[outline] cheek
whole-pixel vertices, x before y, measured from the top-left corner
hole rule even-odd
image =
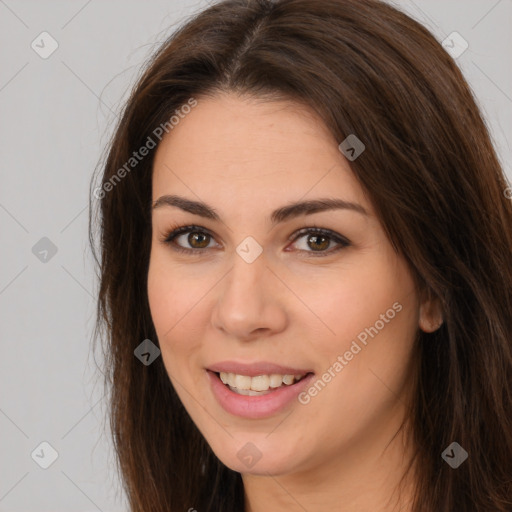
[[[175,358],[168,358],[171,353],[177,355],[191,346],[186,342],[191,340],[183,335],[183,330],[194,302],[190,288],[180,277],[180,273],[172,270],[169,265],[165,263],[164,259],[157,251],[151,255],[148,276],[148,283],[147,288],[150,311],[162,352],[162,357],[166,365]]]
[[[327,296],[324,310],[326,321],[336,333],[333,337],[334,343],[324,342],[314,349],[318,352],[323,352],[326,368],[332,367],[341,355],[345,361],[331,390],[345,401],[347,406],[370,400],[379,396],[384,400],[391,389],[399,390],[407,377],[408,365],[411,360],[413,344],[417,330],[418,314],[418,306],[417,297],[412,276],[405,264],[397,259],[388,257],[376,259],[367,266],[356,268],[344,278],[341,285],[333,287],[334,291]],[[351,393],[344,393],[349,388]]]
[[[298,295],[303,297],[309,308],[321,322],[314,320],[310,326],[319,325],[323,335],[313,337],[317,344],[316,349],[332,358],[333,353],[348,349],[351,342],[361,333],[364,340],[365,329],[375,326],[392,337],[397,339],[400,333],[406,331],[407,337],[414,331],[415,311],[413,279],[405,264],[392,255],[375,251],[371,254],[362,255],[357,261],[335,270],[320,281],[316,280],[316,286],[310,286],[314,279],[302,280]],[[381,320],[383,314],[388,322]]]
[[[375,425],[381,425],[393,414],[403,391],[408,388],[408,373],[417,321],[417,307],[415,295],[410,293],[412,284],[406,273],[399,279],[392,274],[383,273],[382,267],[379,274],[353,275],[349,281],[344,280],[344,287],[330,294],[324,309],[326,321],[337,334],[328,339],[316,340],[312,352],[322,359],[322,374],[318,375],[320,382],[308,389],[310,403],[303,410],[327,436],[331,436],[333,445],[368,434]],[[340,424],[343,428],[340,434]]]
[[[182,383],[190,378],[195,378],[197,371],[198,361],[197,357],[201,348],[201,342],[204,338],[203,330],[207,324],[205,307],[207,303],[205,293],[211,286],[205,280],[204,276],[194,276],[178,266],[170,264],[165,251],[157,248],[151,255],[148,273],[148,283],[147,288],[149,304],[152,318],[158,338],[162,359],[169,375],[174,376]]]
[[[178,284],[170,279],[171,276],[166,273],[165,268],[157,254],[153,251],[150,258],[150,263],[148,273],[148,281],[147,286],[148,300],[152,318],[156,330],[159,337],[165,332],[172,327],[174,318],[175,310],[172,306],[173,299],[176,295],[174,287]]]
[[[317,402],[316,406],[328,407],[331,402],[338,402],[342,410],[349,411],[361,421],[365,421],[362,416],[369,414],[372,407],[379,408],[391,398],[390,389],[399,392],[407,378],[418,321],[418,305],[412,276],[403,262],[386,254],[372,259],[368,258],[365,265],[357,266],[331,280],[329,293],[317,299],[316,311],[321,311],[322,319],[335,333],[327,337],[319,337],[315,340],[314,353],[321,357],[324,371],[336,374],[327,390]],[[332,412],[334,418],[339,418],[335,407]],[[331,382],[330,376],[323,373],[326,381]],[[361,408],[363,402],[369,409]]]

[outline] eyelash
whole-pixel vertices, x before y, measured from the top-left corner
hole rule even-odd
[[[300,250],[303,252],[312,253],[312,257],[320,257],[334,253],[351,245],[349,240],[330,230],[314,226],[312,227],[302,228],[291,235],[288,240],[295,242],[303,236],[308,234],[324,236],[341,245],[338,248],[315,252],[316,251],[308,251]],[[188,225],[186,226],[174,226],[164,233],[160,241],[171,246],[173,250],[186,254],[197,256],[201,255],[208,248],[199,249],[185,248],[175,243],[174,239],[180,235],[192,232],[196,232],[207,235],[212,238],[214,238],[212,234],[207,229],[194,225]]]

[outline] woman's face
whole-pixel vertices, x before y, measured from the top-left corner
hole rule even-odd
[[[403,417],[405,391],[409,390],[413,340],[422,321],[428,330],[427,310],[417,296],[411,274],[403,259],[394,252],[368,200],[334,138],[313,112],[292,102],[262,103],[229,95],[201,100],[162,140],[155,158],[153,180],[153,233],[148,281],[149,302],[165,368],[185,408],[219,459],[236,472],[256,474],[283,474],[321,468],[330,471],[333,465],[353,461],[392,437]],[[310,203],[324,200],[339,201],[338,207],[329,209]],[[171,228],[193,226],[165,243]],[[181,197],[181,207],[164,196]],[[296,383],[291,377],[307,375]]]

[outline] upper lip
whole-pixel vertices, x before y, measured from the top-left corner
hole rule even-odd
[[[210,365],[206,369],[217,373],[222,372],[248,376],[253,377],[261,375],[269,375],[273,374],[288,375],[304,375],[308,373],[312,373],[313,370],[288,367],[265,361],[250,363],[242,363],[234,361],[223,361]]]

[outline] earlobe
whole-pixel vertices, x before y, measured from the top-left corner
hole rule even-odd
[[[440,301],[438,297],[434,297],[432,293],[429,291],[426,299],[423,300],[420,305],[419,316],[419,328],[426,333],[431,333],[437,330],[444,323],[443,314]]]

